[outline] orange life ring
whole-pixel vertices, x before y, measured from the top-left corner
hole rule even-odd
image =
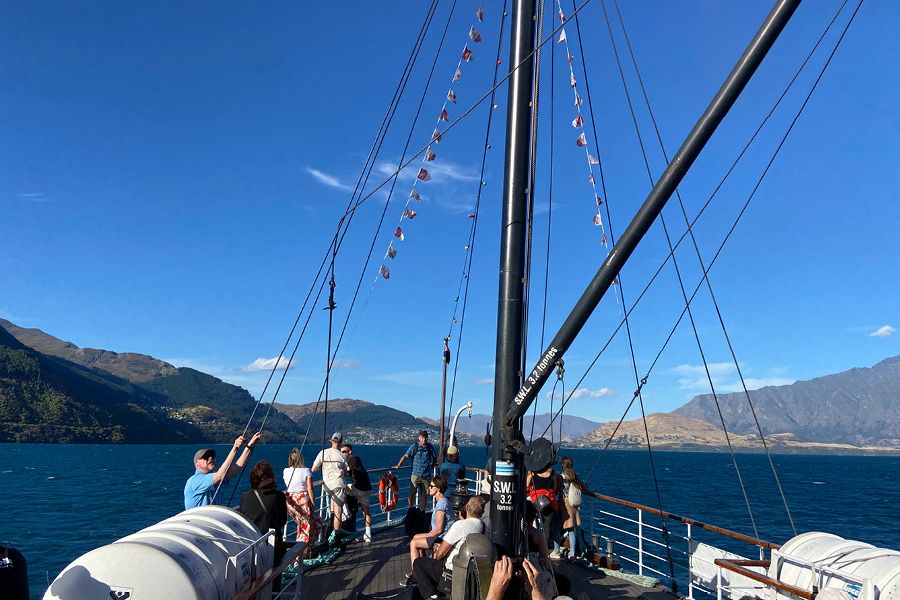
[[[378,498],[380,506],[383,512],[388,512],[394,509],[397,504],[399,492],[398,480],[391,472],[387,472],[379,481],[379,485]]]

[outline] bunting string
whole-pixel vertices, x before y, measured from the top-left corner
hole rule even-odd
[[[423,200],[419,185],[432,180],[432,174],[428,171],[429,164],[438,158],[433,146],[441,142],[441,123],[450,121],[452,107],[457,104],[456,84],[462,79],[464,64],[474,60],[474,51],[470,48],[470,44],[479,44],[484,40],[476,25],[484,21],[484,8],[480,4],[475,12],[474,19],[468,32],[468,40],[464,45],[451,79],[450,84],[437,118],[435,127],[431,136],[431,142],[425,150],[418,172],[413,182],[411,190],[407,197],[392,238],[384,254],[378,274],[383,280],[391,279],[391,269],[387,264],[398,256],[398,244],[406,241],[406,232],[404,228],[408,226],[406,222],[415,219],[419,211],[414,207]],[[375,277],[376,283],[379,277]]]

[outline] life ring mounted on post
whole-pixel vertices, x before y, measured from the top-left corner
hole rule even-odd
[[[380,507],[383,512],[389,512],[395,508],[397,504],[399,493],[399,487],[397,478],[389,471],[379,481],[379,485],[378,498]]]

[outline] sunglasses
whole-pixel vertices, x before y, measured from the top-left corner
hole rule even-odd
[[[433,484],[429,484],[428,488],[430,489],[431,488],[436,488],[439,487]]]

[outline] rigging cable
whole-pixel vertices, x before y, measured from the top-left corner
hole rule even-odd
[[[492,86],[493,93],[491,94],[479,177],[479,183],[476,196],[474,215],[469,238],[469,251],[463,269],[464,286],[462,307],[459,319],[459,331],[456,346],[454,368],[452,377],[448,413],[452,413],[453,402],[455,395],[455,390],[467,303],[469,286],[475,247],[475,239],[480,212],[480,206],[483,190],[486,184],[485,175],[487,152],[491,149],[490,138],[495,108],[496,91],[498,87],[497,83],[501,61],[501,55],[506,19],[501,17]],[[506,15],[508,0],[504,1],[501,15]],[[452,333],[452,320],[449,331]],[[456,307],[454,307],[454,318],[456,314]]]
[[[340,219],[334,235],[325,253],[305,299],[271,371],[263,390],[256,403],[242,435],[247,433],[254,417],[277,370],[282,367],[282,359],[308,303],[333,248],[339,248],[348,230],[355,212],[352,208],[357,195],[361,195],[371,173],[388,129],[393,119],[428,29],[437,5],[437,0],[433,0],[429,8],[392,97],[346,207],[344,213]],[[283,383],[288,370],[313,313],[310,307],[310,312],[296,342],[288,364],[283,369],[283,374],[271,401],[260,431],[264,428],[265,422]],[[313,304],[317,303],[326,280],[323,279]],[[221,487],[221,481],[213,494],[213,502]],[[243,475],[243,468],[239,474],[238,482]],[[233,499],[235,491],[233,489],[229,505]]]
[[[788,519],[792,532],[796,536],[797,532],[783,489],[774,464],[744,377],[709,278],[706,281],[707,288],[739,378],[746,399],[758,432]],[[655,133],[665,160],[669,160],[657,121],[654,114],[649,98],[622,15],[618,0],[613,0],[616,11],[628,50]],[[848,0],[843,0],[826,27],[801,65],[801,70],[813,55],[846,5]],[[701,270],[705,267],[695,236],[691,231],[690,236]],[[688,223],[688,216],[680,192],[676,188],[675,193],[686,224]],[[718,405],[718,400],[714,393],[714,398],[721,418],[721,409]],[[800,69],[795,73],[794,78],[799,77]]]
[[[335,348],[334,352],[329,354],[329,366],[313,413],[314,415],[324,392],[327,409],[327,398],[328,376],[342,344],[351,317],[376,243],[382,227],[394,191],[398,176],[394,176],[392,185],[388,192],[388,197],[372,238],[366,259],[361,269],[357,284]],[[426,83],[420,98],[418,108],[409,130],[408,136],[401,157],[401,162],[405,156],[411,142],[412,136],[421,113],[434,73],[441,50],[446,39],[446,35],[456,7],[456,1],[454,0],[449,13]]]
[[[864,0],[860,0],[831,51],[827,60],[821,68],[817,77],[804,99],[740,210],[702,274],[701,280],[694,289],[689,299],[688,305],[695,298],[709,272],[717,261],[726,245],[756,194],[822,79],[826,71],[862,5]],[[708,199],[690,222],[688,230],[692,229],[713,200],[722,186],[780,103],[796,79],[796,75],[765,117]],[[630,409],[640,390],[646,384],[650,374],[688,309],[684,308],[668,335],[662,347],[644,377],[640,380],[640,385],[626,411]],[[606,349],[624,323],[624,318],[605,343],[579,381],[580,384]],[[671,251],[643,289],[631,310],[636,308],[671,256]],[[688,234],[686,230],[673,246],[675,250]],[[599,456],[588,475],[588,479],[599,462]],[[611,438],[604,449],[608,448],[612,440]],[[572,392],[564,403],[571,399]],[[625,419],[624,414],[618,425]]]

